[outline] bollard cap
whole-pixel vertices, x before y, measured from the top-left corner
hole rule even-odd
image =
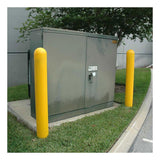
[[[43,48],[37,48],[36,50],[35,48],[34,54],[38,55],[41,54],[47,54],[47,51]]]
[[[135,54],[134,50],[131,49],[127,51],[127,54]]]

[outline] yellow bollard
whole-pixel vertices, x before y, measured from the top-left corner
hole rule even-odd
[[[133,103],[133,96],[134,80],[134,56],[135,54],[133,50],[129,50],[127,51],[126,60],[126,83],[125,98],[125,106],[130,107],[132,107]]]
[[[37,136],[40,138],[46,138],[48,135],[48,101],[47,84],[47,53],[45,49],[43,48],[37,48],[34,52],[34,69],[35,87],[35,96],[36,114],[37,134]]]

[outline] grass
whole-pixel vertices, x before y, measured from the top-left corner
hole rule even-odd
[[[149,69],[142,68],[140,69],[135,69],[134,98],[134,104],[132,108],[128,108],[124,106],[124,93],[115,93],[115,101],[120,102],[121,106],[113,110],[104,112],[100,114],[84,118],[76,121],[63,124],[54,128],[50,130],[49,135],[46,139],[38,139],[35,133],[30,130],[22,124],[17,121],[15,117],[8,113],[8,152],[104,152],[108,151],[129,124],[137,112],[142,103],[145,96],[147,92],[149,86],[151,75]],[[125,70],[117,70],[116,75],[116,83],[121,84],[125,84]],[[10,92],[7,93],[10,94]]]
[[[22,85],[21,85],[13,87],[9,87],[8,90],[8,101],[12,101],[19,100],[28,99],[29,98],[28,95],[28,85],[26,84]]]

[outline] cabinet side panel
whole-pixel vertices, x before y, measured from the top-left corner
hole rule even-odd
[[[36,31],[32,31],[30,35],[30,87],[31,103],[31,114],[34,118],[35,116],[35,97],[34,82],[34,50],[39,47],[43,47],[42,36],[42,30],[34,30]]]

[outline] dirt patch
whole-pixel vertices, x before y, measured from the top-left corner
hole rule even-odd
[[[125,85],[121,84],[115,84],[115,93],[124,93],[125,91]]]

